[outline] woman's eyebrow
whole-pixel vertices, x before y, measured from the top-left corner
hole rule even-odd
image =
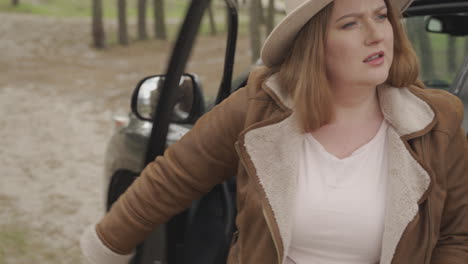
[[[363,13],[352,13],[345,15],[337,19],[335,22],[337,22],[343,19],[350,17],[362,17],[363,15]],[[374,14],[375,13],[387,8],[387,6],[385,5],[382,6],[374,10]]]

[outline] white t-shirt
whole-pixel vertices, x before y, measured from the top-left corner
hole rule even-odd
[[[294,222],[291,245],[288,251],[288,257],[286,263],[307,264],[374,264],[379,262],[384,223],[386,177],[387,173],[386,150],[386,133],[388,126],[385,119],[374,138],[344,159],[340,159],[326,151],[322,145],[310,134],[306,135],[303,146],[303,153],[301,157],[294,215]]]

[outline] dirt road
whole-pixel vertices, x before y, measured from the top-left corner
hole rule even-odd
[[[130,94],[137,81],[147,75],[163,72],[171,46],[169,42],[150,41],[133,43],[128,47],[113,46],[104,51],[96,51],[90,48],[90,27],[88,19],[61,19],[24,15],[14,15],[0,14],[0,101],[1,123],[0,138],[0,166],[2,174],[0,180],[0,264],[39,263],[80,263],[78,240],[83,229],[97,220],[103,211],[104,197],[103,166],[105,147],[113,130],[112,113],[128,111]],[[188,70],[199,74],[204,85],[206,95],[213,96],[218,87],[224,53],[223,37],[203,37],[198,41]],[[246,38],[239,41],[236,71],[239,72],[250,63]]]

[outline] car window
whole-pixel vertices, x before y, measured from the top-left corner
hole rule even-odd
[[[464,105],[465,118],[462,125],[466,132],[468,130],[468,83],[463,84],[466,87],[454,87],[458,85],[457,78],[462,72],[467,71],[468,55],[468,36],[454,36],[443,33],[431,33],[426,30],[426,26],[429,16],[416,16],[405,19],[404,23],[410,39],[412,43],[420,61],[420,78],[428,88],[442,89],[452,92],[457,91],[456,95],[460,97]]]
[[[429,16],[416,16],[405,19],[406,30],[420,61],[420,77],[427,87],[452,91],[455,78],[459,72],[464,61],[468,54],[468,36],[452,36],[448,34],[440,33],[431,33],[426,30],[426,24]]]

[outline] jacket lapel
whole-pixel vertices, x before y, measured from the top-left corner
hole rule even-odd
[[[264,209],[270,210],[273,216],[279,230],[281,247],[278,248],[280,256],[284,256],[284,251],[288,249],[290,244],[292,227],[291,210],[294,204],[296,187],[297,187],[298,164],[301,146],[300,142],[301,135],[295,127],[297,123],[293,114],[282,121],[278,123],[253,130],[245,134],[245,147],[256,169],[256,174],[265,193],[270,208],[264,205]]]
[[[385,264],[391,263],[398,244],[408,224],[415,218],[418,213],[420,199],[429,187],[431,180],[429,175],[413,156],[414,154],[406,144],[406,140],[402,140],[402,136],[414,133],[424,129],[431,124],[434,118],[434,113],[429,105],[405,88],[395,88],[387,86],[381,86],[378,91],[381,108],[385,118],[390,124],[387,134],[388,150],[388,172],[385,220],[380,263]]]
[[[288,249],[290,244],[292,227],[291,210],[294,205],[298,171],[299,152],[301,145],[301,140],[302,134],[298,126],[296,117],[290,109],[291,105],[291,101],[285,99],[275,81],[269,80],[264,88],[272,90],[266,91],[273,97],[281,97],[280,107],[285,111],[280,121],[247,131],[240,140],[244,144],[240,146],[244,150],[247,155],[246,159],[251,161],[255,170],[254,174],[257,178],[265,194],[267,205],[264,205],[264,210],[268,211],[266,217],[271,216],[273,219],[275,225],[271,231],[278,231],[279,235],[276,240],[279,257],[284,259],[285,256],[284,251]],[[276,234],[272,234],[274,239]]]
[[[380,263],[385,264],[391,263],[396,249],[405,229],[418,213],[418,203],[430,184],[430,178],[428,174],[413,156],[403,136],[421,131],[431,125],[435,115],[428,104],[405,88],[397,88],[381,85],[378,89],[379,100],[384,117],[390,125],[387,133],[388,151],[388,180],[386,198],[386,206],[384,230]],[[283,260],[290,245],[292,226],[291,211],[293,207],[297,184],[298,164],[303,135],[298,126],[293,109],[292,101],[280,88],[274,74],[266,80],[264,88],[282,108],[289,109],[289,115],[277,122],[249,130],[243,136],[244,149],[255,170],[255,174],[264,192],[273,217],[280,237],[278,238],[281,248],[277,249]]]

